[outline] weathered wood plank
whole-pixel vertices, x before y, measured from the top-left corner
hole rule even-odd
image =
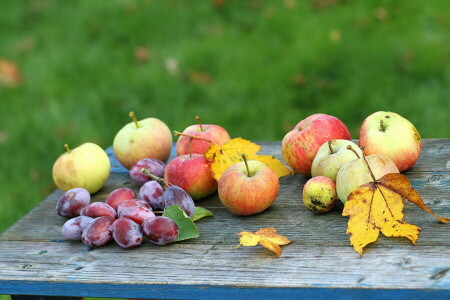
[[[25,249],[23,242],[7,241],[0,251],[0,281],[19,280],[50,282],[68,282],[92,284],[104,283],[115,284],[138,284],[149,287],[160,284],[181,285],[227,285],[251,287],[312,287],[325,285],[330,288],[373,288],[450,289],[450,247],[421,247],[420,251],[413,247],[394,247],[371,249],[361,257],[350,248],[330,246],[312,247],[295,243],[283,247],[283,257],[277,260],[268,250],[261,248],[243,247],[236,250],[234,245],[193,245],[175,244],[162,247],[146,243],[141,247],[129,250],[119,248],[112,244],[93,249],[77,243],[34,242]]]
[[[406,220],[421,227],[422,231],[416,248],[406,239],[381,238],[366,249],[363,258],[354,252],[345,233],[347,218],[341,216],[342,203],[331,213],[315,216],[304,207],[301,201],[301,189],[308,178],[300,175],[282,177],[280,192],[275,204],[265,212],[251,217],[241,217],[233,215],[223,208],[216,194],[196,203],[213,211],[215,216],[197,222],[201,234],[199,238],[163,247],[158,247],[146,241],[136,249],[124,250],[113,243],[93,250],[80,242],[66,241],[60,232],[65,219],[56,215],[55,204],[62,191],[56,191],[0,236],[0,293],[50,295],[153,298],[193,298],[204,299],[233,297],[241,295],[260,298],[307,295],[321,299],[319,295],[332,295],[338,288],[342,295],[367,297],[375,289],[392,296],[407,295],[426,299],[431,291],[435,299],[450,297],[450,235],[448,225],[439,223],[430,215],[411,204],[405,206]],[[405,174],[429,206],[438,214],[449,218],[450,204],[448,193],[450,186],[450,140],[425,140],[423,152],[416,166]],[[239,241],[235,233],[244,230],[254,231],[271,225],[295,242],[284,247],[282,259],[275,259],[269,251],[262,248],[235,248]],[[139,190],[113,157],[113,170],[105,187],[93,197],[92,201],[104,201],[109,192],[116,188],[124,186]],[[265,143],[262,152],[281,158],[280,142]]]
[[[197,201],[197,205],[205,207],[214,212],[215,217],[198,222],[202,236],[198,239],[188,241],[184,243],[236,243],[235,233],[244,230],[256,230],[262,227],[273,226],[297,242],[307,245],[348,245],[348,237],[345,233],[348,218],[341,216],[343,206],[340,202],[333,212],[321,215],[314,215],[303,206],[301,198],[301,189],[307,178],[300,175],[281,178],[281,186],[279,195],[274,205],[264,213],[247,217],[241,217],[233,215],[226,210],[220,202],[217,193],[206,199]],[[61,191],[56,191],[30,213],[25,216],[2,235],[0,240],[64,240],[61,234],[61,229],[66,219],[58,216],[55,211],[57,198],[61,195]],[[421,173],[412,173],[408,175],[413,185],[423,197],[425,202],[437,213],[449,217],[450,207],[450,201],[448,197],[448,189],[450,185],[450,174],[441,172],[441,181],[428,181],[429,176]],[[440,223],[433,217],[412,204],[407,203],[405,207],[406,220],[423,228],[418,245],[450,245],[448,226]],[[126,173],[114,173],[102,191],[95,195],[92,201],[104,201],[110,191],[131,181]],[[408,244],[407,240],[393,239],[382,239],[379,245],[389,245]],[[138,186],[128,183],[128,187],[138,190]]]

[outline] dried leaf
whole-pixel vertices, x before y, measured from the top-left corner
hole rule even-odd
[[[281,256],[282,251],[279,245],[288,245],[291,241],[282,235],[276,234],[276,228],[270,227],[261,229],[254,233],[247,231],[243,231],[236,234],[240,236],[239,240],[240,244],[237,246],[255,246],[259,243],[262,246],[270,250],[276,254],[278,258]]]
[[[421,208],[423,210],[431,214],[441,222],[446,223],[450,222],[450,219],[441,217],[437,215],[425,204],[420,196],[417,191],[413,189],[407,177],[403,175],[399,174],[387,174],[379,179],[380,184],[384,185],[386,187],[396,191],[400,195]]]
[[[17,65],[13,62],[6,60],[0,58],[0,85],[3,85],[11,87],[17,86],[21,84],[22,82],[22,77],[19,69]]]
[[[450,220],[439,217],[432,212],[423,202],[419,195],[411,186],[408,180],[403,174],[393,173],[384,176],[375,182],[371,182],[360,186],[350,194],[344,208],[342,215],[350,217],[348,224],[347,233],[351,236],[350,241],[356,251],[361,255],[365,246],[377,240],[380,230],[386,237],[407,237],[414,245],[419,237],[420,227],[409,223],[403,220],[403,197],[430,213],[442,222],[449,222]]]
[[[274,156],[268,155],[250,155],[246,157],[249,160],[257,160],[261,162],[262,162],[268,166],[277,174],[278,178],[283,177],[289,175],[293,175],[293,171],[286,167],[280,160],[275,158]]]
[[[272,156],[264,155],[257,155],[257,152],[261,150],[262,147],[250,141],[240,138],[234,138],[221,146],[213,143],[211,143],[210,147],[204,156],[207,160],[212,162],[211,166],[211,170],[215,179],[218,181],[227,168],[234,164],[242,161],[242,155],[245,154],[248,160],[257,160],[266,164],[274,170],[276,174],[280,177],[294,173],[289,169],[280,161]]]

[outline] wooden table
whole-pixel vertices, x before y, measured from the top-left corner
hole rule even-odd
[[[405,207],[406,220],[423,228],[416,247],[407,240],[381,237],[377,242],[367,247],[363,256],[358,255],[349,244],[349,237],[345,234],[348,218],[341,216],[342,204],[329,214],[314,215],[302,205],[301,190],[307,178],[301,175],[282,177],[279,197],[270,209],[260,214],[248,217],[234,216],[223,208],[216,194],[196,203],[213,211],[215,216],[197,222],[201,234],[199,238],[166,246],[156,246],[146,241],[138,248],[125,250],[113,243],[97,248],[90,248],[82,243],[65,240],[60,233],[65,220],[55,213],[55,204],[62,191],[56,191],[9,229],[0,236],[0,294],[44,295],[168,299],[207,299],[297,297],[323,299],[337,298],[404,299],[450,299],[450,225],[440,223],[431,215],[408,203]],[[450,139],[424,140],[422,156],[412,170],[405,173],[428,205],[440,216],[450,217]],[[236,233],[244,230],[253,231],[272,225],[282,234],[293,240],[292,244],[283,247],[283,253],[280,259],[262,247],[241,247],[237,250],[238,240]],[[118,187],[137,187],[112,156],[113,167],[110,178],[105,187],[93,197],[93,201],[103,201],[109,192]],[[279,142],[264,142],[262,152],[281,158]]]

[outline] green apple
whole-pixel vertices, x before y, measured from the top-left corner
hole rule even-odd
[[[360,134],[359,145],[364,147],[364,152],[366,155],[375,154],[381,154],[386,156],[393,161],[401,172],[408,170],[415,164],[418,159],[421,152],[422,144],[420,134],[412,123],[404,117],[392,112],[379,111],[372,114],[365,119],[360,129]]]
[[[367,162],[369,164],[375,178],[378,179],[387,174],[392,173],[400,173],[394,162],[384,155],[376,154],[371,154],[373,155],[366,156],[367,164],[363,157],[346,163],[339,169],[336,180],[336,186],[338,197],[344,204],[347,200],[349,194],[359,186],[373,181]]]
[[[110,161],[108,156],[102,148],[93,143],[85,143],[71,150],[66,143],[65,147],[67,151],[65,153],[58,157],[53,166],[52,173],[54,181],[58,188],[64,191],[67,191],[73,188],[84,188],[92,194],[96,192],[102,188],[109,177],[110,169]]]
[[[317,176],[312,178],[307,181],[303,188],[302,195],[303,201],[306,207],[313,212],[317,214],[327,212],[333,209],[337,201],[336,186],[334,182],[330,178],[323,176]]]
[[[357,156],[353,152],[348,150],[347,147],[350,146],[355,150],[360,157],[362,157],[362,152],[358,145],[351,141],[342,139],[336,139],[328,141],[322,144],[317,153],[313,161],[312,166],[311,173],[313,177],[318,176],[324,176],[329,178],[336,183],[336,177],[338,172],[342,165],[350,161],[357,159]]]
[[[138,122],[133,112],[130,112],[130,116],[134,121],[125,125],[116,135],[113,142],[114,153],[119,161],[125,168],[130,169],[140,160],[146,158],[151,158],[166,162],[170,155],[173,141],[171,132],[167,125],[159,119],[153,118],[146,118]]]

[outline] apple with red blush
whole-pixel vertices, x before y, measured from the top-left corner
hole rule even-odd
[[[218,191],[219,197],[224,206],[234,214],[246,216],[259,213],[267,209],[273,204],[277,197],[279,189],[279,182],[278,177],[274,171],[262,162],[253,160],[247,161],[244,155],[243,157],[244,161],[231,166],[224,172],[219,181],[218,186]]]
[[[324,142],[334,139],[340,139],[351,140],[350,133],[346,125],[339,119],[333,116],[320,113],[314,114],[299,122],[292,131],[288,132],[284,137],[282,141],[282,155],[287,164],[295,171],[306,176],[310,176],[312,163],[318,150]]]
[[[164,174],[164,179],[174,185],[178,186],[184,190],[195,200],[207,197],[217,190],[217,182],[213,177],[211,171],[211,163],[207,160],[203,154],[189,154],[185,155],[179,156],[171,160],[166,166]]]
[[[372,114],[365,119],[360,129],[359,145],[363,147],[365,155],[378,154],[384,155],[394,162],[400,172],[408,170],[416,163],[420,155],[422,147],[422,142],[421,137],[418,131],[410,121],[396,113],[383,111],[379,111]]]
[[[193,153],[197,153],[202,154],[208,150],[211,143],[212,142],[219,145],[222,145],[230,140],[230,136],[228,132],[222,127],[218,125],[210,124],[204,124],[200,123],[200,119],[197,115],[196,118],[197,122],[198,120],[198,124],[192,125],[186,128],[182,133],[178,133],[179,137],[176,144],[176,150],[177,156]],[[191,138],[192,140],[192,145],[191,142]]]

